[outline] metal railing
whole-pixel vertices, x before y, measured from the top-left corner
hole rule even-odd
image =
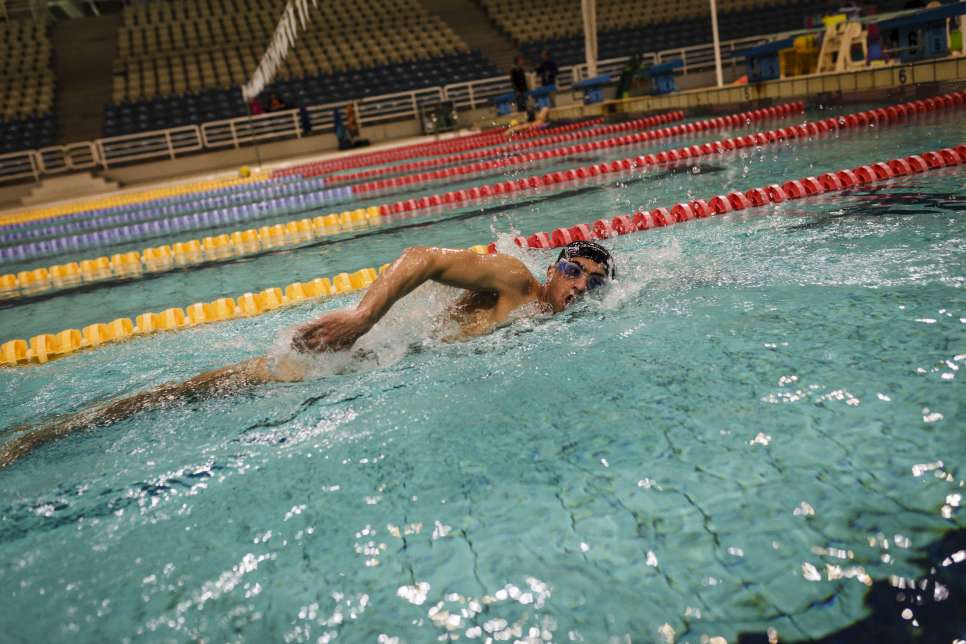
[[[38,181],[44,177],[74,171],[109,168],[131,163],[172,159],[204,151],[237,148],[263,142],[299,138],[308,134],[329,133],[334,130],[333,112],[352,103],[360,127],[418,118],[422,106],[450,99],[458,110],[472,110],[490,105],[491,98],[512,91],[508,76],[499,76],[468,82],[358,99],[354,101],[308,106],[303,110],[295,109],[107,138],[0,155],[0,183],[28,180]],[[713,45],[707,44],[643,54],[643,63],[658,63],[672,59],[682,59],[683,66],[678,71],[683,74],[702,72],[714,68]],[[736,66],[740,60],[735,54],[752,46],[804,32],[798,31],[737,39],[721,43],[723,65]],[[574,83],[587,77],[586,64],[561,68],[557,81],[558,91],[569,91]],[[618,77],[629,57],[600,60],[597,73]]]

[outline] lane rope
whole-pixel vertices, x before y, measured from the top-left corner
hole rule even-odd
[[[454,164],[491,157],[498,157],[543,147],[558,145],[562,143],[588,138],[593,138],[624,131],[648,128],[655,125],[668,123],[684,119],[684,113],[680,111],[663,114],[556,135],[543,137],[523,142],[511,143],[463,153],[418,161],[375,168],[347,174],[325,174],[326,180],[331,186],[391,174]],[[304,171],[301,176],[308,177],[317,176],[318,172]]]
[[[557,229],[516,238],[514,243],[525,248],[544,249],[562,246],[576,239],[601,239],[659,228],[736,211],[769,206],[791,200],[854,188],[895,178],[966,163],[966,143],[882,162],[875,162],[837,171],[729,193],[652,209]],[[31,364],[40,364],[84,350],[163,331],[173,331],[243,317],[251,317],[288,305],[366,288],[377,278],[377,272],[370,267],[351,273],[341,273],[331,278],[322,277],[306,282],[296,282],[285,287],[266,289],[258,293],[244,293],[236,299],[225,297],[209,302],[198,302],[183,308],[173,307],[157,313],[143,313],[134,319],[120,318],[104,324],[93,324],[80,329],[72,328],[53,334],[40,334],[27,340],[15,339],[0,345],[0,363],[10,367]],[[494,242],[487,246],[475,246],[470,249],[479,253],[495,253],[496,247]]]
[[[910,114],[957,107],[966,103],[966,91],[919,101],[915,101],[772,130],[599,164],[513,180],[399,202],[327,215],[182,242],[86,260],[70,262],[13,274],[0,275],[0,299],[14,299],[109,279],[140,279],[144,274],[168,271],[208,262],[227,261],[267,250],[288,248],[314,239],[378,223],[383,216],[410,215],[425,209],[446,205],[460,205],[464,202],[582,180],[604,174],[645,169],[658,164],[784,141],[802,141],[819,134],[842,129],[894,122]],[[718,120],[742,119],[748,112],[691,124],[696,128],[712,129],[718,127]],[[787,109],[798,109],[800,104],[789,104],[789,108],[767,108],[756,118],[766,118]]]
[[[272,176],[285,176],[309,171],[325,173],[342,171],[355,168],[392,162],[404,159],[431,156],[456,152],[463,152],[476,148],[489,146],[507,140],[506,129],[492,129],[472,135],[436,142],[428,142],[397,147],[387,150],[295,165],[274,171]],[[603,121],[603,117],[597,117],[589,120],[538,130],[514,133],[515,138],[532,138],[576,130],[595,125]]]
[[[14,228],[19,225],[28,224],[38,221],[57,218],[84,211],[142,203],[149,200],[184,194],[191,194],[226,188],[241,184],[269,181],[271,177],[266,173],[254,173],[250,177],[229,179],[207,180],[111,196],[88,199],[67,204],[28,210],[0,216],[0,228]]]

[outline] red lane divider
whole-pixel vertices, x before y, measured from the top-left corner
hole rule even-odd
[[[504,155],[536,148],[549,146],[585,138],[590,138],[618,132],[644,128],[683,119],[684,113],[679,111],[600,127],[584,129],[576,132],[544,137],[520,143],[515,143],[443,157],[424,160],[340,175],[331,175],[326,178],[326,185],[333,185],[390,174],[452,164],[470,160]],[[301,174],[308,177],[323,173],[307,170]]]
[[[640,169],[648,166],[783,141],[806,138],[822,133],[874,123],[883,125],[916,113],[961,107],[966,101],[966,91],[936,97],[927,101],[916,101],[790,126],[777,130],[771,130],[685,147],[540,175],[536,175],[402,201],[380,205],[380,214],[384,216],[412,212],[437,206],[451,204],[575,181],[607,173]],[[574,146],[555,151],[546,151],[519,157],[469,165],[459,169],[451,168],[439,173],[429,173],[397,179],[409,185],[434,178],[456,176],[457,172],[468,173],[525,163],[531,160],[564,156],[583,146]],[[680,133],[679,126],[612,139],[602,147],[634,143],[638,137],[645,136],[650,140]],[[802,194],[814,194],[824,189],[821,183],[805,180],[790,188]],[[717,126],[718,119],[712,119],[707,122],[693,123],[686,125],[710,129]],[[893,170],[887,166],[877,169],[870,167],[868,171],[874,177]],[[936,163],[934,156],[922,155],[924,164]],[[586,144],[586,150],[599,149],[601,142]],[[740,205],[749,198],[742,195],[733,199]]]
[[[389,150],[356,155],[349,157],[309,163],[277,170],[272,173],[272,177],[300,174],[309,169],[317,170],[321,174],[415,157],[430,156],[494,145],[506,140],[506,129],[493,129],[444,141],[414,144],[395,148]],[[526,138],[544,136],[559,133],[579,130],[603,122],[603,117],[534,131]]]
[[[601,240],[616,236],[658,228],[735,211],[775,204],[826,192],[835,192],[861,185],[885,181],[892,178],[966,163],[966,144],[960,144],[953,148],[945,148],[920,154],[823,174],[819,176],[787,181],[782,185],[775,184],[712,197],[709,201],[699,199],[686,203],[675,204],[671,208],[661,207],[617,216],[610,219],[600,219],[592,223],[558,228],[550,232],[538,232],[526,237],[518,236],[514,240],[519,247],[542,249],[562,247],[576,240]],[[496,246],[494,241],[488,245],[489,253],[497,253]]]
[[[442,179],[451,180],[456,177],[481,173],[504,167],[518,166],[537,161],[561,158],[608,148],[642,143],[689,133],[714,130],[734,124],[784,116],[801,111],[804,107],[803,103],[797,102],[774,107],[684,124],[602,140],[486,161],[423,173],[352,185],[353,193],[378,192],[427,183]],[[706,147],[710,146],[707,153],[714,152],[713,145],[722,146],[717,143],[691,147],[695,153],[682,153],[687,157],[703,154]],[[679,158],[678,150],[659,153],[657,160],[661,162]],[[754,145],[757,141],[749,136],[741,139],[737,147]],[[778,137],[772,131],[763,135],[770,142]],[[597,172],[607,172],[602,168],[598,165]],[[587,168],[583,172],[592,172]]]

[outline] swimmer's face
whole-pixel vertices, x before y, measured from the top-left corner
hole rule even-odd
[[[589,291],[607,281],[607,273],[602,265],[592,260],[582,257],[576,257],[559,261],[549,267],[547,273],[548,277],[547,288],[549,302],[555,312],[560,312]],[[580,270],[576,269],[566,264],[578,266]]]

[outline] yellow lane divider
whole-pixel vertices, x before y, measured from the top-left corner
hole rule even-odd
[[[281,248],[365,226],[381,224],[380,210],[378,206],[353,210],[290,221],[283,223],[181,242],[79,261],[68,261],[64,263],[0,276],[0,299],[14,299],[114,278],[137,279],[144,273],[158,272],[195,265],[207,261],[217,261],[246,256],[264,250]]]
[[[283,288],[269,288],[257,293],[247,292],[235,298],[223,297],[210,302],[198,302],[183,308],[174,307],[158,312],[146,312],[132,319],[119,318],[107,323],[91,324],[81,329],[71,328],[52,334],[41,334],[27,339],[15,339],[0,345],[0,365],[11,367],[29,364],[40,364],[80,351],[163,331],[173,331],[240,318],[257,316],[282,307],[320,298],[366,289],[379,275],[374,268],[365,268],[351,273],[342,272],[332,277],[319,277],[309,281],[292,283]],[[480,245],[471,248],[475,253],[488,254],[488,247]],[[379,268],[380,273],[387,268],[387,264]]]
[[[5,225],[49,219],[84,211],[142,203],[155,199],[233,187],[239,185],[267,180],[272,176],[267,172],[260,172],[243,178],[213,179],[171,186],[161,187],[136,192],[99,197],[63,204],[20,211],[0,217],[0,225]]]

